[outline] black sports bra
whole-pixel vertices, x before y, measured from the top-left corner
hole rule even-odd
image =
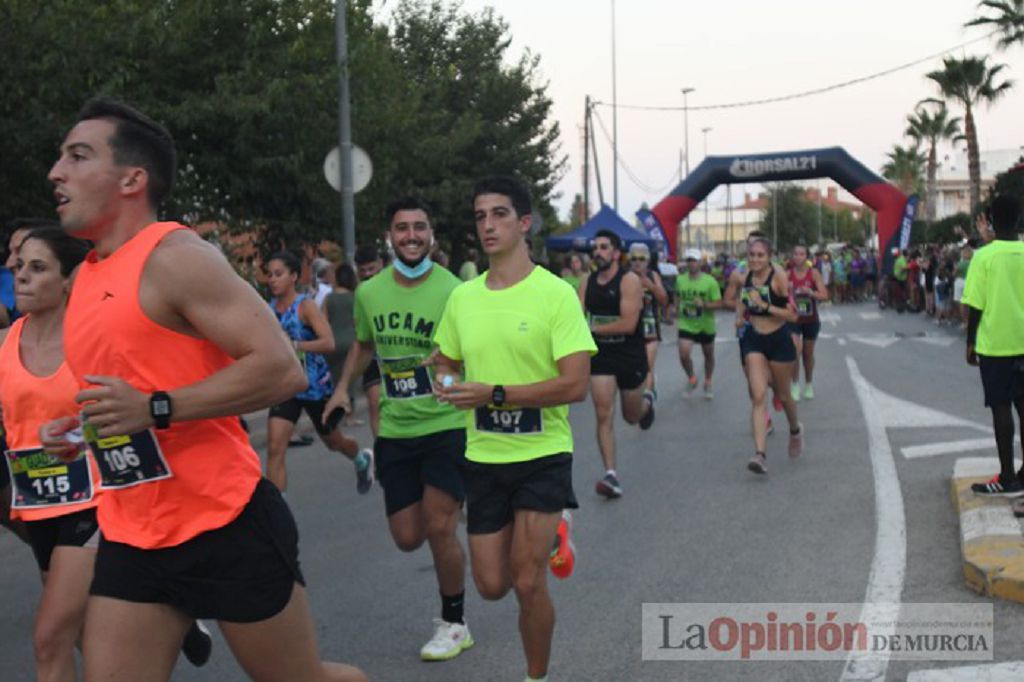
[[[777,294],[772,286],[775,273],[774,266],[770,266],[770,273],[764,284],[758,285],[753,285],[753,271],[748,271],[741,294],[741,300],[746,307],[750,315],[755,315],[766,316],[770,315],[767,309],[760,309],[752,307],[750,299],[750,292],[757,290],[762,300],[768,301],[770,305],[782,308],[787,307],[789,302],[787,297]]]

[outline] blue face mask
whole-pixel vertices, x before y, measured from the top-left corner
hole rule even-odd
[[[427,273],[431,268],[434,265],[429,256],[425,256],[416,266],[411,267],[404,263],[401,259],[396,257],[393,262],[394,268],[404,277],[408,279],[417,279]]]

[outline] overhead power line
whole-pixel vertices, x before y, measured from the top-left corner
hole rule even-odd
[[[1000,32],[996,30],[985,35],[946,49],[940,52],[882,71],[858,78],[806,91],[786,95],[767,98],[728,103],[685,107],[679,106],[617,105],[621,109],[655,111],[684,111],[714,110],[749,107],[798,99],[826,93],[883,77],[916,66],[972,44],[985,40]],[[594,100],[592,104],[596,106],[613,106],[609,103]]]
[[[659,188],[654,188],[642,181],[638,176],[626,163],[620,151],[617,159],[619,167],[622,168],[631,181],[640,189],[648,194],[657,195],[661,195],[676,185],[679,181],[679,176],[678,171],[673,172],[672,176],[666,184]],[[594,117],[596,119],[604,137],[610,146],[614,144],[611,136],[599,112],[594,111]]]

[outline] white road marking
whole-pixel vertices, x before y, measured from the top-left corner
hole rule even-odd
[[[892,451],[885,427],[901,425],[893,422],[900,417],[899,413],[886,412],[876,390],[861,374],[855,361],[847,355],[846,362],[867,427],[874,485],[876,538],[873,558],[860,622],[895,622],[898,618],[906,566],[906,528],[902,493]],[[889,653],[876,654],[854,651],[848,657],[840,681],[844,682],[856,680],[884,681],[889,661]],[[877,634],[889,635],[895,632],[894,626]]]
[[[962,512],[960,518],[960,529],[962,541],[965,544],[982,537],[994,535],[1011,536],[1018,538],[1022,538],[1022,531],[1021,524],[1014,515],[1010,505],[1005,505],[976,507]]]
[[[927,670],[910,672],[907,677],[907,682],[1018,682],[1024,678],[1024,661],[1013,661],[1001,663]]]
[[[936,346],[949,347],[959,340],[959,337],[945,336],[926,336],[924,337],[916,337],[912,339],[915,341]]]
[[[832,334],[824,333],[820,333],[818,338],[823,339],[830,339],[835,338]]]
[[[942,442],[904,447],[901,451],[904,457],[910,459],[969,452],[979,450],[995,449],[995,442],[993,438],[972,439],[949,442]],[[1019,444],[1020,440],[1018,436],[1014,442]],[[985,458],[984,461],[990,462],[994,460]]]
[[[900,340],[899,338],[892,336],[874,336],[849,334],[848,339],[861,343],[881,348],[887,348]]]
[[[881,319],[882,316],[880,312],[874,311],[876,312],[860,312],[859,315],[863,320],[874,320]]]
[[[838,344],[841,346],[846,346],[847,344],[847,342],[845,338],[839,338],[838,340]]]
[[[970,457],[968,458],[958,458],[955,463],[953,477],[958,479],[963,478],[990,477],[999,471],[999,465],[996,459],[989,457]],[[1021,464],[1021,460],[1018,456],[1015,460],[1015,468],[1020,468]]]
[[[827,322],[833,327],[837,326],[838,322],[841,320],[841,316],[837,313],[823,310],[819,310],[819,320],[822,322]]]

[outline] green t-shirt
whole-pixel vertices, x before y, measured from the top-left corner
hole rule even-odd
[[[555,378],[559,375],[557,360],[578,352],[596,353],[596,347],[582,311],[577,293],[566,283],[539,265],[524,280],[507,289],[493,290],[486,288],[486,275],[461,285],[451,295],[435,337],[441,353],[450,358],[462,362],[466,381],[507,386],[530,384]],[[477,462],[502,464],[532,460],[573,450],[572,434],[568,419],[569,405],[540,408],[526,408],[509,405],[497,408],[490,405],[467,412],[467,459]]]
[[[677,318],[678,329],[693,334],[715,334],[716,329],[714,312],[706,307],[694,305],[694,301],[699,298],[704,302],[713,302],[721,299],[721,291],[718,283],[712,276],[701,272],[695,280],[687,273],[681,273],[676,282],[676,291],[678,295],[679,306]]]
[[[901,254],[895,261],[893,271],[894,278],[900,281],[906,281],[907,277],[907,261]]]
[[[573,288],[573,290],[578,292],[580,280],[579,276],[568,274],[566,275],[562,275],[561,279],[569,283]]]
[[[962,303],[983,311],[976,338],[975,349],[978,354],[1002,357],[1024,355],[1024,242],[997,239],[977,251],[972,258],[965,284]]]
[[[432,350],[434,333],[450,294],[461,283],[451,272],[441,266],[434,266],[428,276],[416,287],[403,287],[395,281],[392,265],[356,288],[355,314],[357,339],[363,342],[372,341],[375,346],[381,372],[380,415],[379,435],[391,438],[411,438],[465,427],[464,416],[454,406],[437,402],[432,392],[432,371],[420,363]]]

